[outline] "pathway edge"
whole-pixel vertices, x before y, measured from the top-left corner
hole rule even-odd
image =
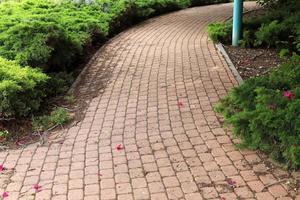
[[[229,56],[221,43],[215,43],[215,46],[217,49],[222,55],[229,67],[235,77],[238,82],[239,86],[240,85],[244,83],[244,81],[237,70],[237,69]]]

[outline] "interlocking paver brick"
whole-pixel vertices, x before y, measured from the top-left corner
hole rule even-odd
[[[139,189],[135,189],[133,190],[134,196],[134,198],[137,200],[149,199],[149,195],[150,196],[147,188],[137,188]]]
[[[268,188],[268,189],[271,194],[275,197],[277,198],[278,197],[283,197],[287,195],[287,191],[280,185],[275,185]]]
[[[80,200],[83,199],[84,193],[83,195],[83,190],[79,189],[75,190],[69,190],[68,195],[68,199]]]
[[[266,199],[270,200],[274,200],[275,198],[268,192],[263,192],[259,193],[256,193],[255,195],[257,200],[266,200]]]
[[[206,199],[217,198],[218,196],[218,194],[215,188],[213,187],[203,187],[201,188],[201,192],[203,195],[204,199]]]
[[[78,99],[84,101],[86,106],[82,113],[82,119],[78,124],[56,132],[54,136],[58,135],[59,142],[52,141],[52,135],[49,139],[49,144],[41,146],[33,144],[22,149],[0,152],[0,161],[8,168],[16,168],[9,174],[1,174],[0,178],[1,190],[10,192],[11,199],[60,199],[109,200],[152,199],[156,200],[172,199],[193,200],[226,198],[231,200],[236,198],[255,199],[287,199],[290,193],[282,183],[272,185],[267,188],[264,187],[290,175],[277,167],[270,171],[263,162],[264,156],[249,150],[237,150],[234,145],[240,139],[234,139],[230,131],[224,130],[213,108],[216,104],[237,82],[224,59],[208,38],[206,27],[209,22],[223,20],[231,16],[232,4],[223,4],[188,9],[157,17],[123,32],[114,38],[98,51],[87,66],[75,88]],[[43,192],[31,195],[33,184],[40,184]],[[230,178],[235,182],[235,189],[227,185]],[[245,3],[245,7],[253,7],[253,3]],[[115,147],[120,144],[124,147],[119,150]]]
[[[167,194],[169,199],[181,199],[183,197],[183,193],[181,188],[179,187],[174,187],[172,188],[173,187],[165,189],[167,190]]]
[[[151,199],[154,200],[167,200],[168,199],[166,194],[164,193],[159,193],[155,194],[151,194]]]

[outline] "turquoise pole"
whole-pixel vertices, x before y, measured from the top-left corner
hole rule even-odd
[[[234,46],[238,46],[240,40],[242,35],[242,23],[243,5],[243,0],[234,0],[233,17],[233,23],[232,40],[232,45]]]

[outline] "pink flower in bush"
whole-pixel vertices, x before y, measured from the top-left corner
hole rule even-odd
[[[287,99],[292,100],[294,97],[295,96],[294,93],[293,93],[290,91],[284,91],[284,97],[289,98]]]
[[[3,199],[9,196],[8,192],[3,192],[1,196]]]

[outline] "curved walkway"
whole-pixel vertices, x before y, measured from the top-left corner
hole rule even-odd
[[[88,106],[80,122],[66,130],[58,132],[59,137],[42,146],[35,144],[20,150],[12,150],[0,153],[0,161],[7,169],[0,175],[1,193],[6,190],[9,194],[8,199],[41,199],[74,200],[79,199],[92,200],[121,199],[125,200],[136,199],[151,199],[155,200],[174,199],[200,200],[205,199],[257,199],[270,200],[288,195],[287,191],[280,182],[264,190],[264,186],[274,182],[288,174],[278,169],[270,172],[258,153],[247,151],[239,151],[234,148],[231,135],[222,129],[220,121],[213,111],[213,107],[237,82],[221,55],[217,52],[212,42],[208,40],[206,29],[207,24],[213,21],[224,20],[232,14],[232,4],[225,4],[187,9],[149,20],[118,35],[99,51],[84,72],[83,78],[77,89],[79,96],[85,100]],[[100,88],[108,74],[112,72],[108,83],[104,89]],[[38,184],[34,190],[33,184]],[[246,3],[248,7],[254,5]]]

